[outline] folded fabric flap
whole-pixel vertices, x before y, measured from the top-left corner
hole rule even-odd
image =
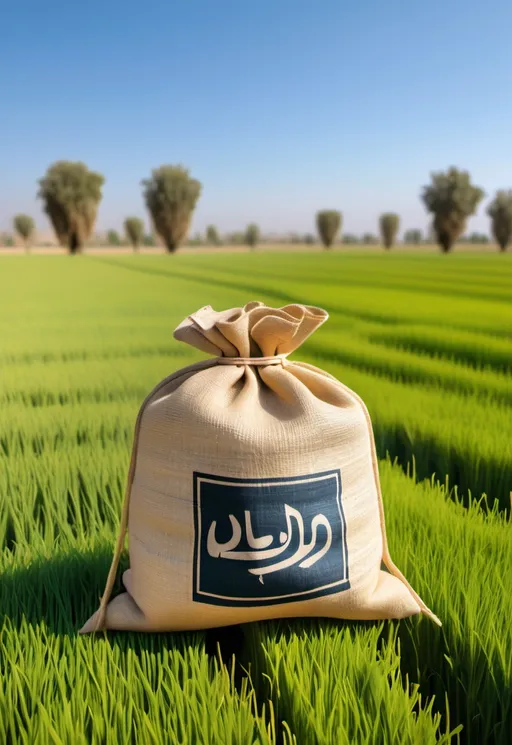
[[[186,318],[174,331],[174,338],[187,343],[210,354],[228,357],[255,357],[288,354],[298,348],[328,317],[328,313],[320,308],[298,304],[292,304],[279,308],[272,308],[258,301],[253,301],[240,308],[234,308],[220,312],[215,311],[211,306],[206,306]]]

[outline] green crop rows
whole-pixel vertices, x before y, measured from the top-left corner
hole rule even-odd
[[[8,257],[0,261],[0,742],[33,745],[201,744],[372,745],[455,743],[510,745],[512,728],[512,548],[510,509],[512,480],[512,260],[502,255],[372,255],[361,250],[360,254],[228,254],[161,256]],[[443,623],[442,629],[421,618],[385,623],[283,621],[247,626],[235,666],[223,663],[210,649],[216,637],[210,633],[150,635],[111,633],[106,637],[78,637],[77,630],[99,603],[115,541],[136,413],[144,396],[165,375],[205,356],[172,340],[172,330],[187,314],[208,303],[221,310],[256,299],[275,305],[299,302],[323,306],[332,317],[293,357],[321,366],[358,392],[368,404],[376,433],[391,552],[396,562]]]

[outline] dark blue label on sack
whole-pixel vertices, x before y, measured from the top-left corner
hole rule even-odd
[[[346,536],[346,528],[342,504],[341,471],[336,470],[299,477],[272,479],[235,479],[194,472],[194,509],[195,531],[193,592],[194,601],[216,605],[235,606],[257,606],[305,600],[342,591],[350,588]]]

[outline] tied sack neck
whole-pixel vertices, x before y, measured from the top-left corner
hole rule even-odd
[[[279,308],[272,308],[261,302],[255,301],[246,304],[243,308],[235,308],[219,312],[215,311],[211,306],[206,306],[186,318],[174,331],[174,338],[220,358],[224,364],[252,364],[257,365],[276,364],[298,348],[314,331],[328,319],[328,313],[321,308],[297,304],[292,304]]]

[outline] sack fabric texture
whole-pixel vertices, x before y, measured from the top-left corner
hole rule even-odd
[[[217,312],[208,306],[189,316],[174,332],[174,337],[216,357],[184,368],[162,381],[144,401],[138,416],[118,543],[99,609],[81,629],[82,633],[104,630],[170,631],[204,629],[279,617],[324,617],[360,620],[402,618],[421,613],[440,624],[393,563],[388,552],[375,446],[369,414],[360,397],[332,376],[311,365],[286,359],[329,317],[321,308],[293,304],[277,309],[253,301],[244,307]],[[130,568],[123,575],[125,592],[110,600],[127,531],[129,535]]]

